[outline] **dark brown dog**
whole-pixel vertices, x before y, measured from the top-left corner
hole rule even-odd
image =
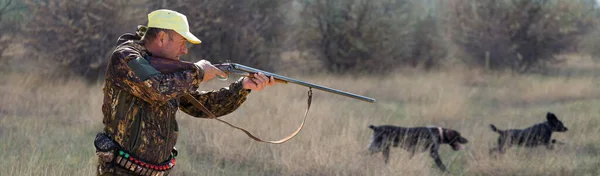
[[[498,147],[490,149],[490,154],[496,151],[504,153],[506,148],[515,145],[529,147],[535,147],[541,145],[545,145],[548,149],[552,149],[555,143],[561,143],[551,138],[552,132],[564,132],[569,131],[563,124],[556,116],[554,113],[548,112],[546,116],[547,120],[546,122],[536,124],[532,126],[525,129],[516,129],[500,130],[496,128],[493,124],[490,124],[491,129],[495,132],[499,133],[500,135],[498,139]]]
[[[422,152],[429,151],[431,156],[441,170],[446,171],[446,168],[439,156],[438,151],[441,144],[449,144],[456,152],[462,148],[461,144],[465,144],[469,141],[460,135],[461,134],[455,130],[438,127],[416,127],[410,128],[388,125],[378,126],[370,125],[369,127],[374,131],[369,145],[369,149],[372,154],[379,152],[383,153],[384,161],[387,165],[389,157],[390,146],[398,147],[399,146],[408,151],[411,152],[410,158],[412,158],[416,152]]]

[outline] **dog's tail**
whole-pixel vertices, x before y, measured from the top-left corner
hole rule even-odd
[[[368,127],[374,130],[376,127],[373,125],[369,125]]]
[[[567,144],[565,142],[557,141],[556,139],[552,139],[551,142],[553,144],[557,144],[562,145]]]
[[[497,129],[496,126],[495,126],[492,124],[490,124],[490,126],[492,130],[492,131],[502,134],[502,131]]]

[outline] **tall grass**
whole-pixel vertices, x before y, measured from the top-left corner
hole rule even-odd
[[[410,127],[415,126],[437,125],[458,130],[470,141],[465,150],[455,152],[445,145],[440,149],[441,157],[453,175],[600,175],[600,141],[596,134],[600,134],[600,120],[596,117],[600,112],[600,90],[596,89],[599,79],[591,75],[579,74],[575,76],[517,75],[506,73],[489,74],[476,71],[452,70],[429,72],[412,70],[399,72],[388,77],[347,77],[323,75],[306,76],[295,75],[300,79],[376,98],[376,104],[365,103],[315,90],[311,109],[306,126],[297,137],[282,145],[271,145],[254,142],[242,133],[214,120],[196,119],[182,113],[178,114],[181,135],[177,144],[180,154],[173,175],[442,175],[427,153],[417,155],[412,159],[408,159],[408,153],[398,148],[392,148],[390,164],[384,165],[380,154],[368,155],[366,149],[371,132],[366,126],[388,124]],[[0,153],[1,175],[94,175],[96,160],[92,143],[95,132],[102,130],[102,84],[88,85],[84,80],[72,79],[56,80],[30,74],[5,74],[0,79]],[[235,124],[242,126],[266,139],[277,139],[292,132],[299,125],[306,106],[306,88],[293,85],[278,85],[259,92],[253,92],[246,103],[235,112],[222,118]],[[550,152],[543,147],[530,149],[512,148],[504,156],[492,157],[487,153],[495,144],[497,135],[487,127],[491,122],[500,128],[522,128],[544,121],[547,110],[556,113],[569,129],[567,133],[555,133],[553,138],[567,143]],[[202,86],[207,89],[224,86],[228,83],[213,81]]]

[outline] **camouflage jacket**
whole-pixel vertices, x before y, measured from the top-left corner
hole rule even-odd
[[[104,130],[109,135],[124,148],[143,160],[154,163],[160,163],[169,159],[172,150],[176,143],[178,135],[178,126],[175,116],[178,109],[193,116],[203,118],[207,117],[204,113],[185,100],[181,96],[185,94],[191,94],[217,116],[223,116],[237,109],[245,100],[250,91],[242,88],[241,81],[234,82],[228,87],[213,91],[203,92],[197,91],[203,76],[203,70],[195,66],[183,71],[172,73],[160,73],[147,64],[146,60],[151,58],[151,54],[144,47],[138,36],[127,34],[119,38],[118,45],[111,55],[106,72],[105,84],[103,89],[104,97],[102,106]]]

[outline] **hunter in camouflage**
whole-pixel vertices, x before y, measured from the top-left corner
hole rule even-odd
[[[254,78],[245,77],[233,83],[228,87],[213,91],[197,91],[201,82],[214,78],[214,70],[210,73],[212,77],[206,77],[207,69],[216,69],[200,64],[194,64],[180,71],[171,73],[165,73],[153,68],[149,63],[153,55],[146,46],[148,41],[142,40],[146,28],[140,28],[136,34],[123,34],[118,41],[118,45],[110,57],[106,72],[105,85],[103,89],[104,95],[104,100],[102,105],[104,132],[109,138],[116,142],[121,149],[131,152],[136,158],[149,163],[162,163],[171,159],[178,136],[178,125],[175,117],[178,110],[199,118],[207,118],[206,114],[181,97],[186,94],[190,94],[202,103],[216,116],[222,116],[232,112],[242,104],[251,90],[260,90],[264,87],[272,85],[274,81],[261,74]],[[129,175],[144,175],[114,166],[115,151],[104,152],[100,151],[96,153],[99,157],[98,175],[110,174]],[[184,35],[178,35],[179,31],[170,31],[163,28],[148,28],[148,30],[161,31],[169,36],[167,40],[182,40],[184,44],[179,49],[176,60],[182,55],[187,53],[185,42],[191,40]],[[176,12],[168,10],[156,10],[167,15],[177,15],[184,16]],[[176,39],[172,39],[171,35],[180,37]]]

